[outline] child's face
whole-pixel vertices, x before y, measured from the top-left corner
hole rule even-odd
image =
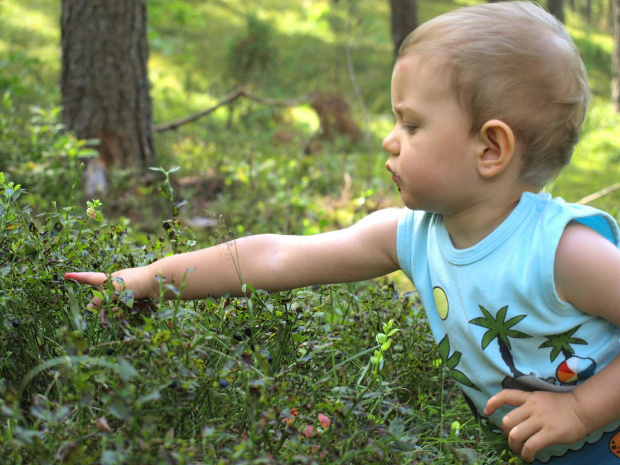
[[[476,152],[481,148],[478,138],[471,136],[467,119],[449,89],[445,73],[439,73],[440,67],[428,63],[429,59],[421,58],[411,55],[402,58],[396,63],[392,78],[392,104],[396,119],[395,128],[384,138],[383,147],[391,155],[386,165],[399,189],[403,202],[408,208],[446,214],[456,214],[473,202],[478,176],[476,168]]]

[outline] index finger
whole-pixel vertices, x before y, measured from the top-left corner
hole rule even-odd
[[[106,273],[96,272],[69,272],[64,274],[64,278],[73,280],[81,284],[85,284],[93,286],[97,286],[101,285],[106,281],[107,277]]]
[[[527,392],[515,389],[504,389],[489,399],[486,405],[484,413],[486,415],[492,415],[496,410],[504,405],[508,405],[516,407],[522,406],[532,394],[531,392]]]

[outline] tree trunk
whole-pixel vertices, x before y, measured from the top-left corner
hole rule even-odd
[[[563,23],[565,19],[564,17],[563,0],[548,0],[547,7],[550,13]]]
[[[612,58],[612,98],[616,111],[620,113],[620,0],[613,0],[612,3],[613,27],[614,35],[614,48]]]
[[[107,190],[107,185],[91,185],[102,173],[116,167],[135,167],[144,173],[152,164],[154,156],[150,88],[147,72],[148,48],[146,34],[146,0],[62,0],[61,32],[62,42],[62,62],[61,85],[63,112],[63,124],[80,138],[88,139],[95,138],[101,140],[97,147],[101,157],[87,167],[86,191],[94,189]],[[89,169],[94,172],[93,179],[89,179]]]
[[[390,0],[391,10],[391,21],[392,33],[395,57],[397,55],[401,45],[409,33],[413,31],[418,26],[417,0]]]

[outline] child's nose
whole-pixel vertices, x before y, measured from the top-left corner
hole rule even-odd
[[[383,149],[391,154],[391,155],[396,156],[399,154],[399,145],[394,135],[394,131],[391,131],[384,139],[382,143]]]

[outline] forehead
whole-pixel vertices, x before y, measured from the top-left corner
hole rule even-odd
[[[399,59],[395,64],[392,76],[392,97],[399,100],[406,99],[408,94],[417,94],[419,97],[423,95],[429,98],[438,99],[453,98],[453,94],[450,89],[449,80],[449,75],[446,64],[444,59],[423,55],[409,54]]]

